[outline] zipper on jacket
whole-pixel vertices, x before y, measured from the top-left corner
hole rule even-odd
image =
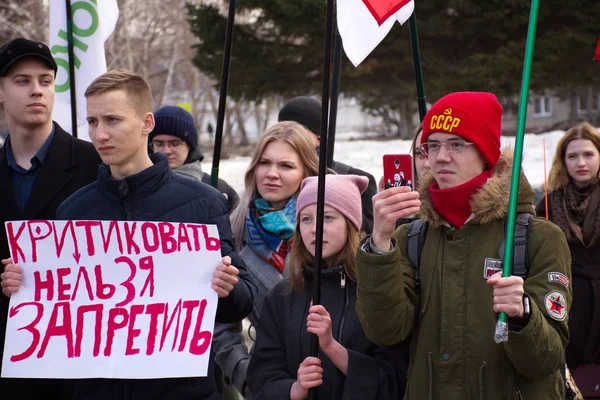
[[[252,306],[254,311],[254,312],[257,318],[257,322],[260,318],[260,315],[255,303],[254,302]]]
[[[486,362],[483,362],[481,365],[479,372],[479,388],[480,400],[484,400],[484,396],[483,377],[483,372],[486,366]]]
[[[341,287],[344,291],[344,297],[342,310],[342,314],[340,319],[338,339],[338,342],[343,345],[342,343],[344,323],[345,323],[345,318],[349,301],[348,300],[348,292],[347,288],[345,284],[345,275],[343,271],[341,274],[341,283],[342,283]]]
[[[340,284],[341,288],[345,288],[346,284],[346,276],[344,272],[342,272],[341,275],[341,279]]]
[[[433,400],[433,370],[432,353],[428,351],[427,355],[428,359],[428,364],[429,384],[428,390],[429,394],[429,400]]]

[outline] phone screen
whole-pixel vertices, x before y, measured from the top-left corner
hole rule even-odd
[[[384,184],[385,189],[401,186],[408,186],[414,189],[414,178],[412,156],[409,154],[387,154],[383,156]]]

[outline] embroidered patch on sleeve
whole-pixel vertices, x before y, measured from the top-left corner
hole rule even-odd
[[[568,289],[569,287],[569,280],[564,274],[557,272],[549,272],[548,275],[548,282],[553,283],[557,283],[562,285],[566,288]]]
[[[502,261],[498,259],[490,258],[486,258],[484,262],[484,266],[483,275],[484,279],[488,280],[491,276],[497,273],[502,271]]]
[[[558,291],[552,291],[547,294],[544,301],[545,307],[547,312],[550,317],[558,321],[561,321],[565,319],[567,314],[567,309],[566,296],[562,292]]]

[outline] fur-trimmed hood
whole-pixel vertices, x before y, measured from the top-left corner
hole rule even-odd
[[[481,224],[486,224],[493,221],[506,218],[508,213],[513,163],[513,149],[503,151],[498,163],[494,168],[492,176],[471,199],[471,209],[473,214],[469,220],[470,223]],[[429,188],[435,181],[432,175],[428,175],[421,182],[418,189],[421,201],[421,209],[418,216],[433,226],[438,227],[447,223],[433,207]],[[521,172],[519,188],[517,212],[528,212],[535,215],[533,204],[534,193],[525,175]]]

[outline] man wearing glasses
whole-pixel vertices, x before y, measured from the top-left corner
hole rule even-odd
[[[193,116],[181,107],[173,106],[163,106],[154,113],[155,121],[155,126],[149,137],[151,151],[165,154],[171,169],[175,172],[210,185],[211,181],[211,175],[206,173],[202,170],[201,163],[204,157],[199,147],[198,134]],[[227,198],[228,211],[229,215],[239,203],[239,197],[236,191],[225,181],[219,178],[217,186],[219,191]]]
[[[421,145],[427,155],[431,170],[419,193],[402,186],[383,190],[373,197],[374,233],[362,242],[357,257],[357,312],[367,336],[377,345],[392,345],[411,339],[410,363],[406,398],[414,399],[560,399],[564,387],[560,370],[568,337],[567,321],[571,298],[571,287],[549,279],[549,273],[556,272],[570,279],[570,256],[564,236],[556,226],[543,219],[532,219],[527,246],[529,270],[526,280],[516,276],[501,278],[499,248],[504,239],[512,172],[512,152],[500,150],[502,107],[491,93],[461,92],[447,95],[434,104],[425,117]],[[407,224],[395,229],[396,220],[416,212],[428,225],[417,274],[407,255]],[[532,189],[523,174],[519,188],[518,212],[534,214]],[[493,338],[498,312],[508,314],[509,341],[495,345]]]

